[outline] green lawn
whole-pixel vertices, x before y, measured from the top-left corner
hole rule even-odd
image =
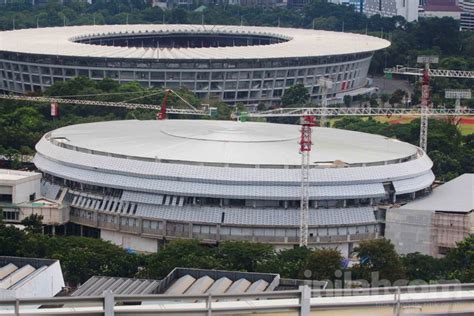
[[[385,116],[378,116],[374,117],[377,121],[382,122],[398,121],[403,124],[411,122],[414,118],[414,117],[393,116],[389,118]],[[473,134],[474,132],[474,124],[461,124],[460,126],[460,130],[462,135],[466,135]],[[337,121],[341,119],[339,118],[331,118],[330,121],[331,127]],[[368,117],[362,117],[365,121]]]

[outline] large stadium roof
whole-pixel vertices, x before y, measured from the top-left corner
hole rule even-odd
[[[70,56],[116,58],[165,59],[200,59],[204,60],[219,59],[250,59],[273,58],[308,57],[335,55],[370,52],[388,47],[390,43],[385,40],[365,35],[337,32],[302,29],[267,27],[238,26],[196,25],[102,25],[100,26],[77,26],[28,29],[0,32],[0,51],[51,55],[56,56]],[[188,48],[154,48],[105,46],[74,42],[73,40],[80,38],[123,35],[128,34],[135,36],[140,35],[183,33],[198,34],[219,34],[254,35],[276,37],[288,41],[264,46],[263,50],[261,45],[251,46]]]
[[[115,155],[138,160],[148,159],[217,164],[284,165],[300,165],[301,157],[298,152],[299,126],[293,125],[247,122],[188,120],[142,121],[130,120],[82,124],[60,128],[51,133],[50,138],[64,143],[69,148],[82,152],[105,155]],[[312,163],[317,164],[332,163],[337,160],[352,164],[381,162],[407,158],[417,153],[417,148],[412,145],[377,135],[327,128],[313,128],[313,142]]]

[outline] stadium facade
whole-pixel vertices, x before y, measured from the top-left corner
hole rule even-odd
[[[332,79],[335,83],[333,89],[327,92],[329,98],[338,98],[347,93],[356,94],[368,84],[366,78],[373,52],[389,46],[389,42],[378,38],[356,34],[300,29],[236,26],[194,25],[115,25],[111,26],[80,26],[28,29],[0,32],[0,90],[21,94],[44,90],[53,84],[79,76],[84,76],[96,80],[111,78],[123,83],[136,81],[146,87],[165,87],[174,89],[184,87],[194,92],[202,99],[218,99],[234,105],[238,102],[246,104],[278,103],[281,97],[290,86],[300,83],[307,87],[313,101],[317,102],[321,95],[318,79],[324,77]]]
[[[47,133],[36,146],[35,166],[43,173],[42,195],[70,207],[70,222],[98,231],[100,237],[122,246],[140,251],[154,251],[167,241],[180,238],[194,238],[210,244],[228,240],[241,240],[269,243],[278,248],[291,247],[298,244],[300,207],[301,159],[298,149],[299,126],[292,125],[245,122],[185,120],[145,121],[132,120],[84,124],[65,127]],[[326,128],[315,127],[313,135],[314,148],[311,156],[310,187],[309,245],[335,247],[347,256],[361,240],[372,239],[383,235],[384,209],[392,204],[415,199],[426,194],[434,180],[431,160],[419,147],[377,135]]]

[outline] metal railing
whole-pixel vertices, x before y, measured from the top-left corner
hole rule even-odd
[[[403,306],[421,305],[448,305],[450,313],[456,313],[454,306],[458,304],[467,304],[469,312],[474,312],[474,283],[469,284],[443,284],[397,287],[320,290],[312,290],[307,286],[300,286],[298,290],[265,292],[253,294],[185,295],[115,295],[110,291],[105,292],[101,296],[87,297],[21,298],[17,299],[0,299],[0,315],[18,316],[27,315],[34,315],[37,310],[35,306],[41,306],[41,315],[101,315],[105,316],[159,314],[167,315],[174,314],[198,314],[211,316],[215,314],[230,313],[234,315],[249,313],[260,313],[293,312],[303,316],[309,316],[312,311],[332,309],[335,315],[337,309],[348,309],[361,307],[374,308],[389,308],[393,310],[393,315],[400,315]],[[365,296],[366,299],[355,300],[353,299],[343,300],[354,296]],[[333,297],[338,299],[323,300],[328,297]]]

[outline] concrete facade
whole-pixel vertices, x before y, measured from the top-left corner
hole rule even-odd
[[[2,196],[2,200],[6,203],[17,204],[29,201],[34,200],[40,191],[40,183],[41,175],[40,173],[19,171],[13,170],[0,169],[0,195]]]
[[[40,297],[42,298],[53,297],[61,291],[65,285],[61,269],[60,262],[56,260],[29,258],[9,257],[1,256],[0,259],[0,267],[8,266],[13,267],[12,272],[3,278],[1,282],[6,282],[9,277],[11,280],[7,286],[2,285],[0,289],[0,298],[31,298]]]
[[[323,95],[317,81],[321,78],[328,78],[334,81],[333,89],[327,92],[327,97],[332,98],[338,93],[355,91],[367,86],[367,74],[373,53],[390,45],[388,41],[364,35],[301,29],[235,26],[179,25],[110,25],[104,26],[80,26],[61,28],[27,29],[0,33],[0,90],[21,94],[43,91],[55,83],[72,79],[78,76],[84,76],[94,80],[110,78],[121,83],[138,82],[144,87],[177,89],[183,87],[192,91],[202,100],[220,100],[230,104],[240,103],[251,105],[262,103],[271,104],[279,103],[286,90],[296,84],[303,84],[308,90],[313,101],[318,102]]]
[[[434,189],[430,195],[397,208],[393,208],[387,211],[385,236],[394,243],[397,252],[404,254],[414,252],[435,256],[443,256],[451,248],[456,247],[456,243],[474,233],[474,174],[465,174]]]
[[[139,251],[153,252],[162,244],[174,239],[197,239],[205,243],[215,244],[226,240],[259,242],[270,244],[277,248],[287,248],[299,244],[301,164],[297,146],[299,126],[266,123],[183,120],[159,121],[122,121],[95,123],[65,127],[48,133],[37,145],[37,153],[34,162],[43,175],[45,187],[51,198],[63,196],[60,202],[70,207],[70,222],[100,231],[101,237],[123,247]],[[382,216],[379,206],[418,198],[428,193],[435,176],[431,172],[432,163],[425,153],[416,146],[375,135],[325,128],[314,128],[313,144],[319,149],[312,156],[310,174],[309,243],[311,247],[335,247],[348,256],[361,240],[378,238],[382,230]]]

